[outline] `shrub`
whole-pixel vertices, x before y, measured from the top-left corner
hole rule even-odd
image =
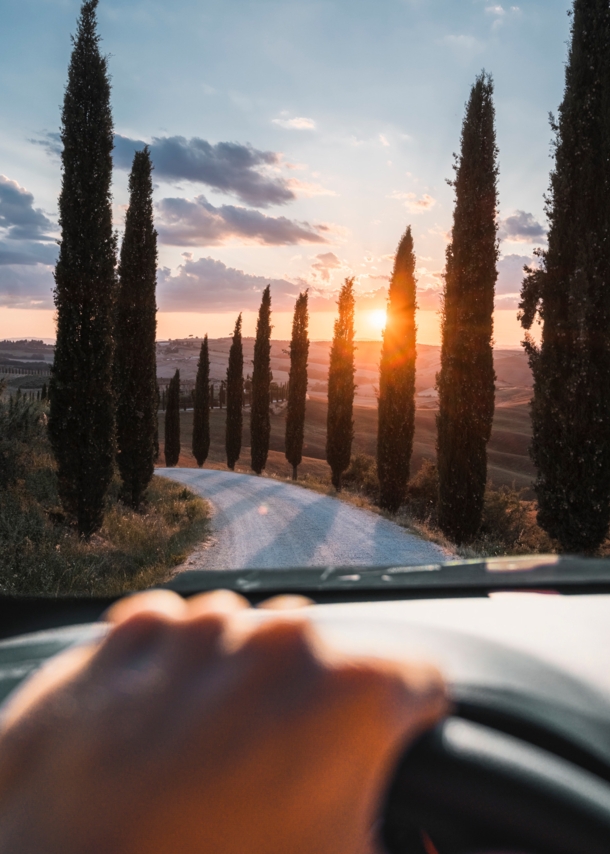
[[[407,487],[407,506],[410,514],[419,521],[433,525],[437,525],[438,483],[439,485],[437,465],[430,459],[425,458],[419,470],[410,481]]]
[[[100,532],[87,541],[67,521],[59,502],[56,468],[47,437],[44,405],[17,398],[10,403],[0,402],[0,592],[14,595],[57,595],[61,594],[116,595],[135,589],[142,589],[167,579],[175,565],[181,562],[192,547],[205,538],[208,528],[208,517],[205,502],[180,485],[160,478],[153,478],[139,512],[125,506],[119,499],[121,484],[118,475],[113,478],[107,498],[104,521]]]
[[[377,472],[377,463],[375,457],[361,452],[353,457],[349,467],[342,477],[342,483],[348,488],[362,493],[370,498],[377,499],[379,495],[379,482]]]
[[[527,511],[523,501],[521,492],[506,486],[495,489],[489,483],[485,495],[481,526],[477,536],[478,540],[495,542],[505,548],[514,548],[518,545],[528,526]]]

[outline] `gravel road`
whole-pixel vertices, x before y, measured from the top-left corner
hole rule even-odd
[[[422,564],[448,560],[453,556],[437,545],[425,541],[373,513],[301,487],[272,479],[224,471],[187,468],[156,469],[156,474],[181,482],[210,502],[213,508],[213,537],[208,545],[191,556],[184,569],[242,569],[319,566]]]

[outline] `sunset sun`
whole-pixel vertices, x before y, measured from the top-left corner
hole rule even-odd
[[[384,309],[378,309],[370,312],[369,320],[372,327],[381,332],[385,327],[387,319],[386,310]]]

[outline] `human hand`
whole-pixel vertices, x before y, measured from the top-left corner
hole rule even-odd
[[[107,615],[112,627],[106,639],[95,647],[74,649],[55,658],[14,695],[0,724],[0,854],[261,854],[363,854],[373,848],[372,831],[391,769],[404,746],[443,715],[447,705],[441,676],[424,664],[400,664],[342,656],[323,646],[306,619],[306,611],[282,611],[286,599],[268,603],[281,611],[262,619],[241,597],[227,591],[205,594],[185,601],[173,593],[156,591],[121,600]]]

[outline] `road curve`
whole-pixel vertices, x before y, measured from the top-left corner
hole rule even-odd
[[[156,469],[156,474],[181,482],[209,501],[213,508],[213,536],[209,546],[195,553],[188,562],[188,569],[245,569],[317,566],[424,564],[450,559],[452,555],[440,547],[417,537],[399,526],[369,511],[354,507],[342,501],[281,481],[225,471],[188,468]]]

